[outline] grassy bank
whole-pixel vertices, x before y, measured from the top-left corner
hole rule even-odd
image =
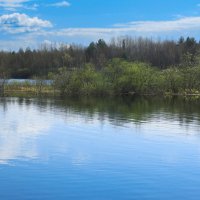
[[[52,85],[48,85],[44,83],[44,81],[40,80],[42,81],[37,81],[34,83],[28,82],[30,81],[20,82],[14,82],[5,84],[4,89],[5,96],[6,95],[12,95],[29,94],[34,96],[41,95],[55,95],[57,92],[57,95],[59,95],[59,91],[55,91],[53,86]]]

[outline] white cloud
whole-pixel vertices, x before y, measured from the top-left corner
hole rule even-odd
[[[118,29],[119,28],[122,30],[142,32],[160,32],[179,31],[186,30],[199,29],[200,31],[200,17],[183,17],[175,20],[161,21],[140,21],[132,22],[124,24],[118,24],[114,26]]]
[[[61,7],[69,7],[71,4],[70,3],[66,1],[61,1],[63,2],[51,3],[53,4],[48,4],[48,6]]]
[[[92,41],[102,38],[108,41],[113,37],[123,36],[127,35],[135,37],[139,36],[157,38],[159,37],[164,38],[177,38],[181,36],[198,36],[200,32],[200,17],[180,17],[174,20],[160,21],[135,21],[127,23],[121,24],[116,24],[110,27],[106,28],[90,27],[92,28],[79,28],[81,27],[73,28],[63,28],[61,29],[51,28],[47,30],[44,28],[52,26],[50,22],[41,20],[42,22],[40,24],[40,19],[36,18],[37,23],[33,25],[29,25],[32,23],[28,23],[21,27],[13,26],[10,27],[10,24],[4,24],[3,29],[5,31],[13,33],[25,32],[30,32],[22,35],[22,40],[27,36],[33,38],[26,41],[35,41],[33,42],[29,42],[30,46],[37,47],[36,45],[40,44],[45,40],[51,41],[54,43],[60,43],[65,42],[72,43],[74,42],[83,44],[87,44]],[[6,49],[10,49],[9,44],[3,43],[0,47]],[[16,41],[20,40],[13,34],[12,36]],[[16,49],[21,46],[16,42]],[[0,30],[2,30],[2,24],[0,19]],[[35,19],[34,17],[30,19]]]
[[[168,34],[176,32],[195,31],[200,31],[200,17],[183,17],[178,19],[169,21],[136,21],[123,24],[117,24],[109,28],[67,28],[56,30],[52,30],[47,32],[43,31],[37,33],[35,33],[40,35],[47,36],[51,35],[55,37],[67,37],[65,36],[72,37],[98,37],[96,38],[104,37],[102,38],[124,35],[151,35]]]
[[[24,14],[16,13],[12,13],[14,14],[9,14],[0,16],[0,30],[3,31],[14,34],[14,33],[18,33],[31,32],[38,31],[42,29],[43,28],[47,28],[52,27],[52,25],[50,21],[40,19],[37,17],[29,17],[28,15]]]
[[[12,36],[6,39],[0,39],[0,50],[10,51],[17,50],[20,48],[27,49],[25,48],[30,47],[35,49],[39,48],[39,44],[41,43],[38,37],[33,35],[33,31],[32,33],[16,35],[13,34]]]
[[[33,4],[30,3],[34,1],[32,0],[0,0],[0,8],[5,9],[3,10],[15,11],[21,9],[36,10],[39,6],[39,5],[35,3]],[[62,2],[57,2],[50,4],[40,4],[44,6],[47,5],[45,6],[60,7],[69,7],[71,4],[67,1],[60,1]]]
[[[28,6],[24,5],[23,7],[24,9],[31,10],[38,10],[36,9],[40,6],[37,4],[33,4]]]
[[[10,10],[12,11],[17,9],[22,8],[26,5],[24,4],[28,2],[31,0],[0,0],[0,7],[4,8],[2,9]]]

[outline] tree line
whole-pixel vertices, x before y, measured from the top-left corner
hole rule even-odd
[[[147,38],[142,38],[120,37],[121,38],[116,38],[107,43],[101,39],[96,42],[92,42],[88,46],[74,45],[61,45],[58,47],[55,45],[42,45],[40,49],[35,49],[33,50],[29,48],[25,49],[20,49],[17,51],[0,51],[0,76],[6,72],[11,78],[30,78],[34,76],[45,77],[46,79],[49,73],[59,73],[59,69],[63,67],[69,71],[84,69],[87,64],[91,64],[96,71],[101,71],[108,65],[110,61],[117,58],[129,62],[137,62],[146,63],[150,66],[154,66],[155,68],[164,70],[173,67],[171,66],[183,67],[196,66],[199,61],[200,47],[200,42],[191,37],[185,38],[181,37],[178,41],[170,40],[155,40]]]

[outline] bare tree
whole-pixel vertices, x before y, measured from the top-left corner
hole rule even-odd
[[[0,95],[4,95],[4,88],[7,81],[7,75],[5,71],[4,73],[1,69],[0,72]]]

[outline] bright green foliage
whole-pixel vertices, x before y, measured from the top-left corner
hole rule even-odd
[[[181,86],[182,78],[180,71],[176,68],[172,68],[165,70],[162,72],[161,71],[161,76],[163,76],[163,81],[164,79],[163,86],[163,90],[167,92],[174,93],[174,94],[179,92]]]
[[[164,70],[160,70],[149,65],[144,63],[134,62],[128,62],[124,60],[120,59],[114,59],[109,61],[105,67],[99,71],[95,69],[92,65],[88,64],[82,69],[67,70],[67,68],[61,68],[55,76],[54,74],[54,85],[55,89],[59,90],[61,94],[66,95],[105,95],[109,94],[116,95],[121,95],[138,94],[142,95],[146,94],[150,95],[155,94],[199,94],[200,88],[200,66],[188,67],[172,67]]]
[[[91,65],[87,65],[82,69],[75,69],[71,71],[67,71],[67,70],[68,69],[64,68],[59,69],[59,73],[54,76],[54,86],[55,88],[60,90],[61,94],[74,95],[87,95],[94,94],[96,95],[106,93],[106,86],[102,76]]]
[[[191,91],[195,89],[196,90],[200,90],[200,66],[195,66],[197,67],[188,67],[181,70],[182,78],[183,80],[182,85],[181,85],[184,90],[187,90],[191,92]]]
[[[147,93],[152,92],[154,91],[155,83],[154,79],[157,72],[156,70],[148,65],[147,64],[134,62],[135,63],[125,61],[118,59],[113,59],[105,69],[104,73],[111,87],[115,93],[125,94],[134,93]]]

